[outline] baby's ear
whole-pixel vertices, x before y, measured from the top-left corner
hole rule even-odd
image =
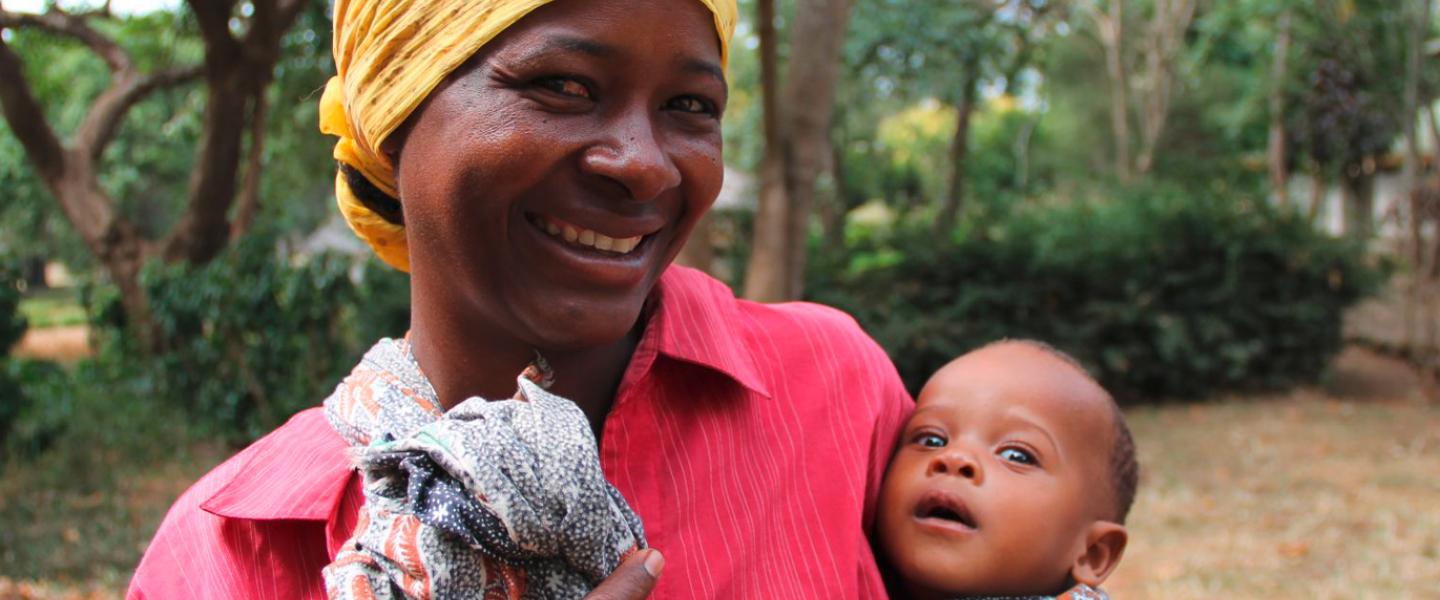
[[[1105,581],[1119,563],[1128,541],[1128,535],[1124,526],[1110,521],[1096,520],[1087,530],[1083,552],[1076,559],[1072,567],[1071,575],[1075,582],[1097,587]]]

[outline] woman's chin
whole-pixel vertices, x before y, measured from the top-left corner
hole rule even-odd
[[[620,342],[634,329],[639,319],[640,307],[606,310],[589,310],[582,313],[563,311],[552,314],[535,315],[525,320],[529,321],[530,342],[541,352],[563,353],[603,347]]]

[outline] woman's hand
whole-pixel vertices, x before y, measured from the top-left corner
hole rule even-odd
[[[656,582],[664,566],[664,559],[659,551],[651,548],[633,554],[624,561],[598,586],[585,596],[585,600],[642,600],[648,597]]]

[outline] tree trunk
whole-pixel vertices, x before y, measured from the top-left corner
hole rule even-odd
[[[935,223],[935,231],[938,236],[948,236],[955,227],[964,204],[965,187],[967,182],[966,162],[968,155],[968,142],[971,119],[974,110],[978,88],[979,72],[979,57],[975,56],[966,62],[963,87],[959,101],[956,105],[956,125],[949,148],[948,164],[950,171],[948,179],[948,190]]]
[[[1016,189],[1019,193],[1024,194],[1028,193],[1029,176],[1030,150],[1034,132],[1037,124],[1035,118],[1027,118],[1017,136],[1014,149],[1016,162],[1016,172],[1014,182]]]
[[[1107,70],[1110,87],[1110,114],[1114,153],[1115,175],[1121,182],[1131,181],[1131,162],[1128,120],[1129,105],[1128,82],[1125,66],[1124,46],[1125,26],[1124,28],[1125,12],[1124,0],[1111,0],[1109,15],[1097,12],[1093,14],[1105,53]]]
[[[1407,20],[1407,56],[1404,86],[1404,117],[1405,159],[1402,177],[1403,196],[1408,200],[1412,274],[1404,317],[1406,334],[1405,346],[1413,352],[1417,346],[1415,321],[1422,316],[1430,316],[1424,296],[1430,269],[1426,268],[1426,252],[1423,228],[1420,177],[1422,169],[1417,122],[1421,117],[1420,105],[1421,65],[1424,54],[1425,37],[1429,29],[1431,0],[1408,0],[1405,6],[1415,11]],[[1432,118],[1433,129],[1433,112],[1426,111]],[[1434,339],[1431,335],[1429,340],[1433,345]]]
[[[236,195],[237,168],[245,130],[247,102],[261,97],[279,56],[279,39],[295,19],[305,0],[256,0],[245,38],[235,39],[231,27],[235,0],[190,0],[205,43],[204,69],[197,66],[140,72],[125,49],[90,25],[90,18],[103,18],[109,10],[87,15],[71,14],[52,4],[43,14],[9,13],[0,8],[0,27],[33,27],[80,41],[98,55],[111,71],[111,84],[94,100],[70,139],[62,141],[53,131],[25,79],[20,58],[0,39],[0,101],[6,120],[26,151],[27,157],[76,232],[118,289],[131,331],[150,350],[162,343],[151,328],[148,302],[138,277],[145,260],[156,256],[199,263],[214,257],[230,241],[228,210]],[[116,202],[101,189],[95,167],[131,107],[153,91],[186,83],[203,74],[209,87],[198,160],[192,169],[187,205],[163,246],[151,242],[116,209]],[[258,102],[250,107],[260,113],[250,121],[263,129],[264,107]],[[260,160],[247,173],[258,190]],[[263,132],[252,139],[252,151],[263,151]]]
[[[757,0],[757,17],[761,77],[762,123],[765,146],[760,167],[760,183],[751,252],[745,276],[744,297],[764,301],[774,301],[784,297],[787,259],[785,240],[788,230],[789,203],[785,183],[784,136],[780,129],[782,122],[778,97],[779,70],[774,0]]]
[[[842,148],[841,144],[832,144],[831,152],[830,171],[834,184],[833,197],[820,208],[819,215],[822,225],[822,245],[826,252],[842,252],[844,247],[846,218],[849,210],[848,191],[845,184],[845,173]]]
[[[787,190],[791,197],[791,212],[789,220],[787,300],[803,297],[804,276],[808,248],[810,217],[816,193],[816,183],[832,153],[830,133],[836,86],[840,69],[840,57],[852,7],[851,0],[801,0],[797,3],[795,23],[791,35],[792,42],[784,96],[788,109],[784,114],[789,122],[783,129],[792,139],[787,168]],[[797,110],[793,107],[811,106],[810,110]]]
[[[1148,34],[1146,58],[1147,69],[1144,112],[1142,122],[1142,146],[1135,170],[1142,175],[1148,174],[1152,168],[1158,144],[1164,131],[1168,118],[1172,88],[1175,83],[1176,64],[1180,59],[1185,34],[1193,18],[1195,8],[1194,0],[1158,0],[1155,4],[1151,28]]]
[[[1310,197],[1309,206],[1307,212],[1307,218],[1310,223],[1315,223],[1318,218],[1325,196],[1325,188],[1326,182],[1323,169],[1319,164],[1312,164],[1312,169],[1310,175]]]
[[[1344,219],[1344,230],[1347,237],[1364,242],[1369,241],[1373,235],[1374,191],[1374,176],[1360,168],[1358,173],[1347,168],[1340,178]]]
[[[238,239],[249,231],[259,207],[268,119],[268,100],[266,92],[268,76],[265,81],[261,81],[251,102],[250,140],[246,155],[244,178],[240,189],[237,208],[229,233],[229,239]]]
[[[784,109],[769,103],[767,113],[767,149],[762,165],[762,185],[751,259],[746,272],[745,298],[768,302],[798,299],[802,294],[810,215],[814,202],[816,181],[831,150],[829,134],[841,47],[851,11],[850,0],[798,0],[791,36],[791,50],[783,92]],[[773,20],[766,20],[766,10],[774,10],[769,0],[758,2],[761,15],[761,44],[766,47],[767,36],[773,53],[774,29],[766,35],[765,28],[773,26]],[[762,48],[762,86],[766,78],[764,62],[774,59]],[[770,115],[775,114],[775,123],[769,123]],[[783,184],[774,185],[777,177]],[[772,68],[770,77],[777,78]]]
[[[21,267],[21,277],[27,290],[37,290],[47,288],[48,284],[45,275],[46,262],[45,257],[39,256],[27,256],[22,260]]]
[[[1271,87],[1269,98],[1268,164],[1272,190],[1278,204],[1281,208],[1289,206],[1288,185],[1287,151],[1285,145],[1284,108],[1285,83],[1288,79],[1288,56],[1291,37],[1291,9],[1286,7],[1279,17],[1276,45],[1270,73]]]

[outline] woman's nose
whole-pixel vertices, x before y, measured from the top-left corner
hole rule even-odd
[[[983,472],[979,463],[967,452],[955,449],[949,449],[932,457],[927,473],[929,475],[946,475],[957,476],[972,480],[976,484],[982,483]]]
[[[612,121],[602,139],[585,150],[582,156],[582,170],[616,182],[625,190],[631,200],[648,201],[679,185],[681,178],[680,172],[667,150],[652,120],[652,111],[632,110]]]

